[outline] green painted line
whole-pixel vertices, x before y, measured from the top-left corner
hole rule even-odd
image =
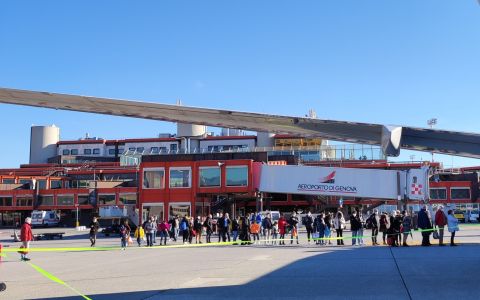
[[[92,299],[85,295],[81,293],[57,277],[38,266],[32,263],[28,262],[29,265],[42,275],[48,279],[54,282],[64,286],[68,288],[74,292],[78,295],[87,300],[92,300]]]

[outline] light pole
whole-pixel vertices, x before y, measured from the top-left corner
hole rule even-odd
[[[434,129],[433,128],[437,123],[437,118],[432,118],[428,120],[427,119],[427,123],[430,127],[430,129]],[[431,151],[432,161],[431,159],[432,163],[434,160],[433,155],[434,157],[434,153],[432,152]]]

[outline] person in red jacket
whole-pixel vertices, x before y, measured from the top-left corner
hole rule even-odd
[[[438,225],[439,231],[439,246],[445,246],[445,244],[443,244],[444,228],[446,224],[447,226],[447,218],[443,210],[443,206],[439,206],[435,215],[435,223],[437,227]]]
[[[27,261],[31,260],[27,257],[30,241],[33,241],[33,236],[31,228],[31,219],[32,218],[28,217],[25,220],[25,222],[21,228],[20,241],[21,239],[22,244],[21,248],[23,248],[23,251],[20,251],[22,261]]]
[[[287,222],[283,214],[282,213],[278,222],[278,231],[280,235],[280,241],[279,245],[285,245],[285,240],[284,242],[286,231]]]

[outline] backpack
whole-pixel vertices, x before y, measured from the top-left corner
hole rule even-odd
[[[180,225],[180,228],[183,232],[183,230],[187,230],[187,223],[184,221],[182,221]]]

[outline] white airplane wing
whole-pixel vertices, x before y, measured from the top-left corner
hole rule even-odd
[[[480,134],[427,129],[398,126],[386,126],[378,124],[361,123],[264,114],[212,109],[144,102],[85,96],[0,88],[0,103],[31,106],[130,117],[185,123],[208,125],[218,127],[234,128],[275,133],[285,133],[309,137],[320,137],[331,140],[374,145],[381,145],[386,154],[392,156],[397,156],[401,148],[480,158]]]

